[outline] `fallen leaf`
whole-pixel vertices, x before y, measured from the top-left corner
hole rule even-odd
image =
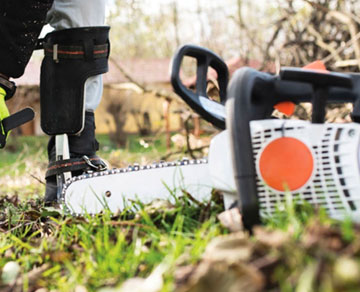
[[[318,266],[316,263],[310,263],[301,274],[298,281],[296,289],[296,292],[307,292],[314,291],[314,283]]]
[[[30,210],[24,213],[26,219],[33,221],[35,221],[41,217],[41,213],[35,210]]]
[[[77,285],[75,288],[75,291],[73,292],[86,292],[89,290],[85,289],[87,288],[81,285]]]
[[[67,252],[63,251],[56,251],[50,254],[50,256],[52,261],[58,263],[68,261],[70,258],[71,260],[71,254]]]
[[[192,265],[188,265],[186,266],[182,266],[177,268],[174,273],[175,284],[178,288],[179,287],[185,284],[189,281],[189,279],[194,272],[196,268],[196,267]]]
[[[61,210],[57,209],[59,208],[49,207],[45,207],[47,208],[42,208],[41,211],[41,217],[52,217],[56,218],[61,216]]]
[[[348,286],[346,285],[360,284],[360,270],[359,263],[355,260],[351,258],[342,256],[343,257],[338,258],[335,263],[334,266],[334,277],[336,282],[341,285]]]
[[[212,262],[202,261],[191,277],[188,283],[177,290],[180,292],[216,292],[220,291],[239,292],[250,292],[261,291],[264,286],[264,280],[262,274],[252,266],[248,264],[239,263],[235,264],[229,264],[223,261]]]
[[[128,280],[124,282],[119,291],[122,292],[156,292],[160,291],[163,287],[163,275],[168,268],[168,266],[164,264],[160,264],[150,275],[150,276],[144,279],[142,278],[133,278]]]
[[[176,208],[176,207],[167,200],[156,199],[147,205],[145,206],[144,210],[147,214],[151,215],[160,213],[168,213]]]
[[[35,290],[35,292],[49,292],[49,290],[45,288],[42,288]]]
[[[248,236],[243,233],[239,233],[235,233],[224,236],[220,236],[215,238],[211,241],[207,247],[203,256],[203,260],[210,261],[224,261],[230,264],[248,260],[252,257],[253,245],[249,240]]]
[[[343,239],[341,231],[339,228],[332,226],[325,225],[320,223],[315,220],[315,221],[310,224],[309,225],[304,232],[304,234],[302,237],[302,242],[306,248],[313,248],[317,247],[321,249],[328,249],[334,251],[338,251],[344,248],[346,244]]]
[[[282,246],[287,242],[288,242],[290,238],[290,234],[279,230],[269,230],[261,226],[257,226],[253,228],[254,234],[255,239],[256,237],[257,243],[258,243],[262,244],[268,247],[271,247],[278,248]]]
[[[229,229],[232,232],[238,232],[243,230],[242,218],[238,208],[232,208],[230,209],[225,211],[221,213],[217,216],[220,222],[224,227]]]

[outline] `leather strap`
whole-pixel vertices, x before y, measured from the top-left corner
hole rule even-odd
[[[0,86],[5,90],[6,94],[5,100],[9,100],[14,95],[16,90],[16,86],[14,82],[8,80],[1,76],[0,77]]]
[[[54,60],[63,59],[85,59],[89,52],[86,52],[83,46],[76,46],[54,45],[44,43],[45,56],[53,57]],[[100,45],[94,45],[92,50],[91,54],[94,59],[107,58],[109,53],[109,44],[104,44]]]
[[[64,160],[60,160],[52,162],[49,163],[46,173],[45,177],[48,178],[52,176],[67,172],[71,172],[76,171],[88,169],[99,170],[104,170],[106,167],[105,163],[98,157],[95,157],[89,158],[85,156],[81,158],[72,158]]]

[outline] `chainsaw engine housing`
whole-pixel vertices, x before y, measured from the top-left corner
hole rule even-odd
[[[354,221],[360,222],[360,190],[359,155],[360,125],[355,123],[341,124],[314,124],[307,121],[289,120],[260,120],[250,122],[251,138],[256,171],[256,185],[260,216],[265,217],[270,216],[285,203],[288,198],[302,202],[307,202],[325,209],[332,218],[343,219],[350,215]]]

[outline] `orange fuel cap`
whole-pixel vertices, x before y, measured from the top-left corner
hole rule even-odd
[[[284,102],[280,102],[273,107],[282,113],[288,116],[290,116],[294,113],[295,109],[295,104],[291,102],[286,101]]]
[[[281,102],[275,105],[274,108],[286,115],[289,116],[290,116],[294,113],[295,109],[295,105],[294,103],[285,101],[286,102]],[[318,60],[317,60],[303,67],[303,69],[313,70],[316,71],[325,73],[330,71],[326,70],[325,64],[322,61]]]
[[[329,72],[326,68],[325,64],[322,61],[318,60],[316,61],[315,61],[303,67],[303,69],[307,69],[316,71],[325,73]]]
[[[290,137],[283,137],[274,140],[267,145],[260,155],[259,164],[260,175],[268,186],[279,191],[294,191],[304,186],[308,181],[310,179],[314,169],[314,158],[308,146],[298,139]]]

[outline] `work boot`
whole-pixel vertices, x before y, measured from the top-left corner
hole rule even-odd
[[[70,164],[72,159],[77,164],[71,172],[73,176],[77,176],[89,170],[104,170],[107,166],[100,158],[96,156],[96,152],[99,148],[99,144],[95,137],[95,129],[94,112],[85,112],[85,123],[83,131],[78,135],[69,136]],[[48,148],[48,155],[49,163],[46,175],[45,204],[57,203],[57,184],[56,175],[53,169],[59,169],[59,167],[53,164],[56,163],[55,136],[53,136],[49,139]],[[84,158],[84,155],[91,160],[91,164],[95,166],[95,168],[90,166]]]

